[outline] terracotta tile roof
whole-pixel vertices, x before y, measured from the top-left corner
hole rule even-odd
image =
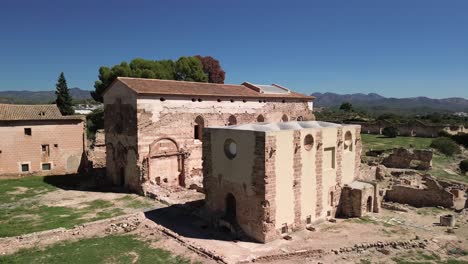
[[[268,98],[285,99],[301,99],[311,101],[316,98],[291,91],[288,89],[275,84],[274,87],[280,87],[287,92],[279,93],[269,93],[268,91],[264,92],[260,86],[248,83],[244,83],[240,85],[191,82],[169,80],[149,79],[122,77],[118,77],[115,82],[120,82],[138,94],[167,95],[199,96],[222,97],[245,98],[260,98],[264,99]],[[112,87],[111,83],[108,89]]]
[[[74,120],[83,119],[83,117],[77,116],[62,116],[57,106],[52,104],[46,105],[26,105],[4,104],[0,104],[0,121],[6,121],[29,120]]]

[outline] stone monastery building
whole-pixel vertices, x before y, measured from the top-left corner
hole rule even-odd
[[[86,139],[84,130],[85,126],[84,118],[77,116],[63,116],[56,105],[22,105],[0,104],[0,175],[17,175],[33,173],[37,175],[69,174],[76,173],[85,164],[85,157]]]
[[[201,186],[202,180],[202,146],[203,128],[209,126],[222,126],[260,122],[276,122],[296,120],[314,120],[312,109],[313,97],[300,94],[278,85],[257,85],[246,83],[240,85],[218,84],[165,80],[118,77],[104,92],[105,129],[107,174],[114,184],[121,185],[140,193],[149,193],[155,185],[169,188]]]
[[[212,222],[225,226],[235,232],[239,230],[248,236],[260,242],[268,242],[291,232],[338,215],[349,217],[361,216],[366,213],[378,211],[377,188],[374,184],[356,181],[359,176],[361,147],[360,126],[354,125],[344,125],[315,121],[293,121],[281,123],[263,123],[239,125],[226,127],[211,127],[205,129],[203,147],[205,200],[209,215],[213,218]]]

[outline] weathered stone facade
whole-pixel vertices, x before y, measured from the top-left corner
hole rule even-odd
[[[270,121],[295,120],[315,120],[312,111],[312,97],[301,95],[279,86],[273,88],[279,89],[281,93],[268,93],[251,84],[229,85],[141,79],[119,77],[104,93],[105,115],[105,126],[107,153],[107,175],[116,184],[120,184],[134,191],[142,193],[151,192],[153,186],[157,185],[175,189],[179,187],[193,187],[200,186],[202,182],[202,146],[204,141],[203,127],[220,126]]]
[[[352,125],[346,126],[323,122],[311,121],[305,122],[270,123],[252,124],[224,127],[205,128],[203,149],[204,171],[204,185],[206,196],[206,206],[215,223],[216,219],[229,220],[246,234],[259,242],[268,242],[288,233],[336,216],[343,198],[342,189],[349,184],[354,184],[359,174],[361,144],[359,126]],[[374,197],[378,188],[374,185],[361,183],[372,188],[362,192],[366,200],[371,197],[371,212],[375,211]],[[356,198],[361,202],[361,196]],[[354,214],[348,216],[361,216]]]

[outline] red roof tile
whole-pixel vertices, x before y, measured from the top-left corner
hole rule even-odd
[[[168,80],[118,77],[116,81],[120,82],[138,94],[166,95],[185,96],[199,96],[222,97],[247,98],[260,98],[264,99],[268,98],[283,99],[301,99],[311,101],[316,98],[291,91],[284,93],[262,93],[258,87],[252,84],[246,83],[240,85],[207,83],[197,82],[191,82]],[[112,88],[112,83],[111,85],[108,89]]]

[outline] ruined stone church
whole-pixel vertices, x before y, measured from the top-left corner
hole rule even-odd
[[[202,166],[202,140],[204,126],[223,126],[261,122],[277,122],[315,120],[312,110],[314,97],[303,95],[279,85],[258,85],[245,82],[239,85],[202,83],[166,80],[119,77],[104,91],[105,128],[107,175],[112,182],[139,193],[148,193],[153,185],[176,189],[180,187],[201,186],[203,177]]]

